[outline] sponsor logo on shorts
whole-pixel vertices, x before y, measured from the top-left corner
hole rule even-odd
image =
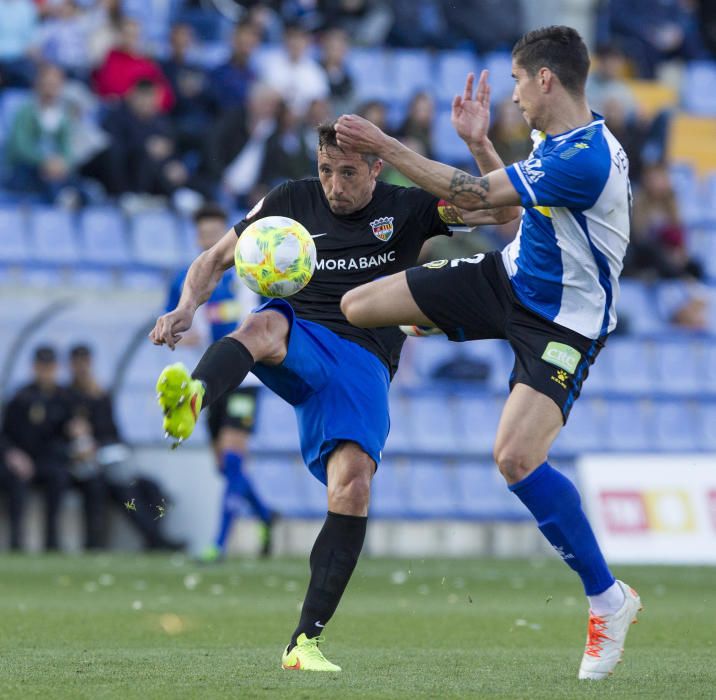
[[[559,385],[565,390],[568,388],[567,383],[569,375],[566,371],[559,369],[554,376],[552,375],[551,379]]]
[[[460,258],[449,260],[445,259],[437,260],[423,264],[423,267],[430,269],[439,269],[449,264],[451,268],[455,268],[462,263],[473,264],[478,264],[485,258],[484,254],[480,253],[470,257]]]
[[[446,259],[437,260],[433,261],[423,264],[423,267],[430,269],[439,269],[447,265],[450,261]]]
[[[541,357],[541,359],[566,371],[570,374],[574,374],[582,355],[572,347],[562,343],[551,341],[547,346]]]
[[[384,242],[388,241],[392,237],[394,230],[393,222],[395,217],[382,217],[369,223],[376,238]]]

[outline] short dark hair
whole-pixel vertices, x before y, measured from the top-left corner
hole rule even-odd
[[[338,144],[336,130],[336,121],[322,123],[317,126],[318,140],[318,150],[323,150],[329,147],[338,149],[345,152],[343,148]],[[370,154],[361,154],[362,159],[371,167],[380,159],[376,155]]]
[[[571,27],[554,25],[531,31],[521,37],[513,47],[512,53],[513,59],[533,77],[543,67],[549,68],[559,79],[566,90],[575,95],[583,95],[590,64],[589,55],[585,44],[578,32]]]
[[[41,345],[36,347],[34,352],[33,359],[35,363],[44,364],[54,364],[57,360],[57,354],[55,348],[49,345]]]
[[[207,202],[198,208],[193,215],[193,220],[196,225],[201,221],[207,219],[218,219],[227,220],[227,213],[218,203],[212,202]]]
[[[91,358],[92,354],[91,348],[85,344],[78,344],[71,347],[69,351],[69,355],[70,359],[85,358]]]

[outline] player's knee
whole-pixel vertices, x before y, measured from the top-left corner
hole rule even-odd
[[[375,467],[373,461],[366,455],[356,459],[342,469],[339,479],[330,479],[328,489],[328,499],[329,511],[350,515],[366,515],[370,498],[370,491],[372,475]]]
[[[249,314],[239,328],[229,335],[244,344],[256,361],[281,361],[286,351],[286,339],[288,331],[288,322],[285,316],[279,312],[268,310]]]
[[[530,461],[527,455],[521,450],[510,444],[501,445],[497,444],[495,448],[493,456],[500,472],[508,484],[513,484],[518,482],[525,478],[533,469],[530,465]]]

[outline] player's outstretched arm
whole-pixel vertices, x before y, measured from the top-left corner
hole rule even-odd
[[[382,131],[372,123],[356,115],[344,115],[338,120],[336,128],[339,145],[345,149],[362,153],[371,153],[389,162],[418,186],[468,211],[521,205],[520,197],[503,168],[478,177],[448,165],[430,160],[416,153]]]
[[[155,345],[168,345],[172,350],[181,338],[183,333],[191,328],[194,314],[200,305],[207,301],[226,270],[233,264],[235,246],[237,238],[232,228],[214,246],[197,257],[188,270],[179,302],[176,309],[159,317],[149,336]]]

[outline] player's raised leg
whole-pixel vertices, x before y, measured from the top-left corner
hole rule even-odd
[[[328,514],[310,555],[311,576],[298,625],[282,658],[282,668],[292,670],[341,671],[340,667],[326,660],[318,647],[323,629],[333,615],[354,570],[365,539],[371,480],[376,468],[375,462],[354,442],[342,442],[332,453],[328,462]]]
[[[158,402],[164,413],[164,429],[171,436],[180,441],[189,437],[194,430],[201,408],[208,406],[225,392],[239,386],[256,362],[272,365],[282,361],[287,351],[288,321],[282,313],[270,310],[250,314],[237,330],[209,346],[192,374],[179,362],[163,369],[157,382]]]
[[[499,424],[494,451],[495,460],[510,489],[533,514],[542,533],[561,557],[580,577],[590,604],[590,613],[586,648],[579,674],[580,679],[603,679],[611,673],[621,657],[628,629],[641,605],[638,595],[624,583],[615,579],[608,567],[581,504],[579,493],[571,481],[547,462],[548,450],[563,425],[562,412],[552,399],[525,384],[517,383],[506,402]]]

